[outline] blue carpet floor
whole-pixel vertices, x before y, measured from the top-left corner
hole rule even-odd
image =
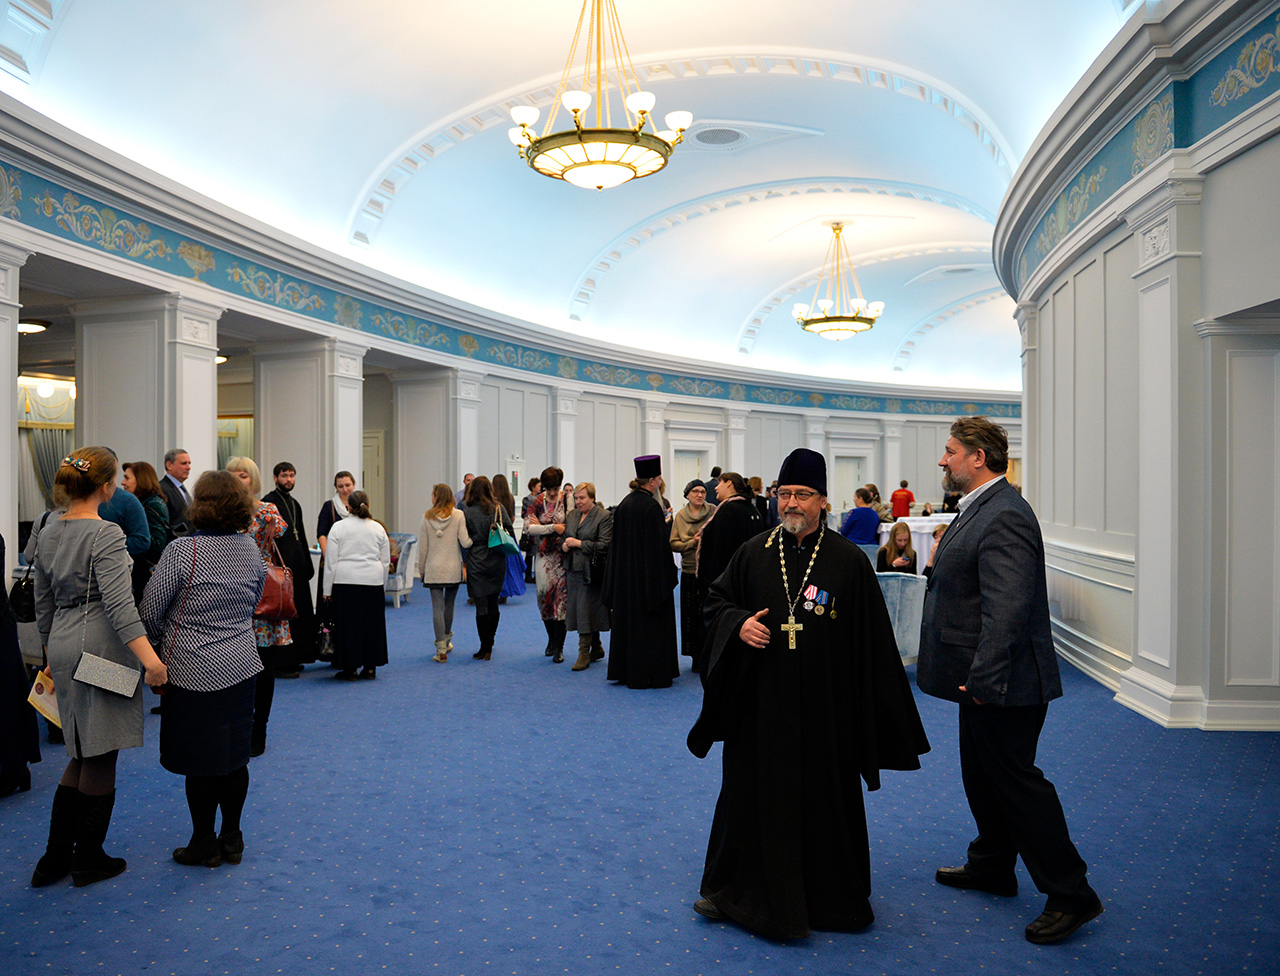
[[[884,789],[868,795],[876,924],[861,935],[820,935],[783,945],[693,914],[719,776],[718,750],[700,763],[683,746],[701,699],[697,677],[685,673],[669,691],[633,691],[607,684],[603,662],[580,674],[548,662],[532,592],[504,607],[494,659],[477,663],[473,611],[459,606],[456,650],[446,665],[432,663],[429,602],[420,589],[405,607],[387,610],[392,660],[375,682],[340,683],[314,665],[299,680],[279,682],[266,756],[252,762],[244,863],[215,869],[178,867],[168,856],[190,829],[181,782],[157,763],[158,717],[148,716],[146,747],[121,754],[118,801],[108,849],[130,860],[126,874],[93,887],[30,889],[27,880],[44,843],[50,799],[64,761],[61,747],[47,747],[30,792],[0,802],[0,973],[353,974],[373,973],[476,974],[836,973],[1273,974],[1280,971],[1280,735],[1163,730],[1113,703],[1109,692],[1065,667],[1066,698],[1051,707],[1040,753],[1107,911],[1065,944],[1029,946],[1021,931],[1044,904],[1020,865],[1020,894],[1012,900],[942,888],[932,882],[935,866],[962,862],[972,827],[957,772],[954,706],[920,697],[920,708],[934,748],[918,773],[886,773]]]

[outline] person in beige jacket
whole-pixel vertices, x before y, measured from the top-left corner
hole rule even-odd
[[[471,547],[472,543],[462,512],[455,508],[453,489],[445,484],[436,484],[433,489],[433,505],[424,515],[418,535],[420,541],[417,568],[424,586],[431,593],[436,652],[432,660],[445,664],[449,651],[453,650],[452,627],[455,601],[459,587],[463,580],[463,550]]]
[[[697,559],[697,547],[701,530],[713,509],[707,502],[707,492],[702,482],[695,479],[685,486],[684,493],[687,503],[673,518],[670,536],[670,544],[673,551],[681,554],[680,592],[681,596],[681,641],[682,655],[693,658],[696,668],[705,635],[702,620],[702,610],[705,594],[700,591],[696,573]]]

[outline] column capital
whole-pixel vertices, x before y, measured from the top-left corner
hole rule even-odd
[[[885,420],[882,423],[883,436],[887,439],[901,439],[905,424],[899,421]]]
[[[585,390],[582,386],[560,385],[551,386],[553,401],[553,412],[558,415],[571,416],[576,416],[579,399],[584,395]]]
[[[729,408],[725,410],[728,429],[732,431],[741,430],[745,430],[746,424],[750,411],[746,409],[739,409]]]
[[[453,376],[454,384],[453,396],[455,400],[461,400],[479,402],[481,398],[480,389],[481,384],[486,374],[479,371],[456,369]]]
[[[1174,169],[1168,179],[1157,185],[1121,213],[1121,217],[1133,231],[1133,237],[1138,250],[1136,278],[1174,258],[1200,258],[1201,250],[1199,209],[1205,177],[1186,170]]]

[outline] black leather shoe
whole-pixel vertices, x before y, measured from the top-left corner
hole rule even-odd
[[[719,909],[713,902],[706,898],[700,898],[692,905],[695,912],[707,918],[714,920],[727,920],[727,915]]]
[[[1003,897],[1011,897],[1017,895],[1017,886],[1016,877],[1010,876],[1005,880],[989,879],[976,876],[969,872],[966,865],[956,867],[942,867],[936,870],[935,881],[945,886],[970,890],[976,890]]]
[[[219,836],[218,841],[222,857],[225,862],[232,865],[240,865],[245,848],[242,831],[225,832]]]
[[[1078,930],[1081,926],[1099,916],[1104,910],[1101,902],[1097,901],[1093,906],[1079,913],[1058,912],[1047,910],[1025,928],[1027,941],[1037,944],[1050,944],[1061,940]]]

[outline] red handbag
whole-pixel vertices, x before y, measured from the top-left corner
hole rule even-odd
[[[269,556],[264,557],[266,564],[267,574],[261,598],[253,614],[255,618],[271,621],[278,621],[294,619],[298,616],[294,598],[293,576],[291,570],[284,565],[277,548],[273,540],[271,551],[275,558],[274,562]]]

